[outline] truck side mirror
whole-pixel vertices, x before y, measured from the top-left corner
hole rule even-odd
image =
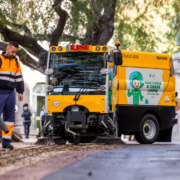
[[[46,63],[47,52],[45,51],[41,51],[39,55],[39,66],[44,66]]]
[[[105,56],[105,60],[108,62],[113,62],[113,60],[112,55],[106,54]]]
[[[123,61],[122,59],[122,55],[121,51],[116,51],[118,52],[114,52],[114,61],[115,65],[122,65]]]

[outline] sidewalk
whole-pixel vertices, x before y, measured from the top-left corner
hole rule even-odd
[[[21,138],[22,142],[14,142],[10,143],[14,146],[14,149],[24,148],[29,147],[35,146],[34,143],[38,140],[36,139],[22,139]],[[0,149],[2,149],[2,145],[0,142]]]
[[[35,143],[37,140],[38,139],[34,139],[28,138],[30,139],[20,139],[24,142],[22,143],[27,143],[27,144],[31,143]]]
[[[14,147],[14,149],[26,148],[27,147],[36,146],[34,144],[30,143],[16,142],[12,143],[11,143]],[[2,148],[2,144],[0,144],[0,151]]]

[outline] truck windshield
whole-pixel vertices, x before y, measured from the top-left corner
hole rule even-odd
[[[67,52],[69,53],[52,53],[50,56],[49,68],[53,68],[54,72],[53,74],[49,76],[49,84],[54,86],[54,90],[48,94],[69,95],[73,95],[77,94],[82,87],[84,87],[88,86],[88,88],[83,94],[95,95],[104,94],[106,93],[100,90],[100,86],[105,84],[105,81],[106,75],[101,75],[100,70],[105,67],[104,54],[102,53],[77,52],[71,53]],[[88,82],[90,81],[91,83]]]

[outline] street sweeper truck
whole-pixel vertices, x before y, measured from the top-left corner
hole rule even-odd
[[[81,45],[79,44],[63,46],[52,46],[48,52],[42,51],[39,57],[39,65],[44,67],[47,63],[46,76],[46,95],[45,99],[46,113],[46,120],[43,129],[44,138],[39,139],[39,142],[49,138],[54,139],[55,143],[60,144],[68,141],[76,144],[94,142],[99,138],[101,142],[105,139],[111,140],[115,143],[119,143],[121,134],[134,134],[138,142],[143,143],[153,143],[158,140],[163,141],[171,141],[172,126],[176,123],[175,114],[175,79],[171,73],[171,57],[167,54],[163,54],[143,52],[128,51],[119,49],[120,42],[116,42],[114,47],[103,46]]]

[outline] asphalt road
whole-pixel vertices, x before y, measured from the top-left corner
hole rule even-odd
[[[123,145],[122,149],[118,149],[106,150],[99,152],[80,161],[72,165],[58,171],[42,179],[45,180],[73,180],[91,180],[89,179],[96,180],[180,180],[180,143],[168,143],[166,144],[159,144],[147,145],[131,144]]]

